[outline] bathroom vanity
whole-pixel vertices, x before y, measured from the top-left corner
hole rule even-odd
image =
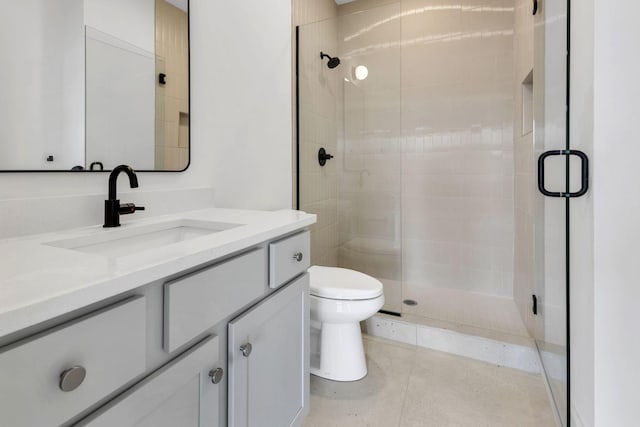
[[[316,216],[294,211],[262,212],[211,209],[130,222],[117,229],[104,229],[100,226],[0,241],[0,426],[52,426],[56,425],[185,427],[192,426],[299,426],[309,409],[309,309],[308,304],[309,228]]]

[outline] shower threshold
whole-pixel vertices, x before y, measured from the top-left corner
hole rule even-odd
[[[541,372],[540,363],[533,338],[439,320],[431,319],[419,315],[403,314],[401,317],[379,313],[366,321],[365,328],[367,334],[392,340],[415,346],[444,352],[537,374]]]

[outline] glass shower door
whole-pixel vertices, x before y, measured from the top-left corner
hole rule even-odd
[[[569,99],[568,94],[568,2],[561,0],[547,1],[535,16],[533,93],[534,131],[534,149],[538,173],[538,191],[534,198],[534,288],[533,305],[535,324],[534,333],[540,356],[556,407],[563,424],[570,425],[570,347],[569,335],[570,251],[570,220],[571,200],[584,195],[588,188],[588,158],[580,151],[571,149],[568,124]]]
[[[400,55],[400,3],[395,3],[298,27],[298,92],[299,209],[318,214],[318,222],[311,230],[312,264],[349,268],[368,274],[380,280],[384,284],[385,311],[400,314],[402,301],[401,232],[401,150]],[[321,148],[334,157],[321,166],[317,159]]]
[[[401,182],[401,84],[400,39],[401,35],[400,2],[338,17],[338,47],[342,61],[340,80],[342,88],[342,100],[339,104],[338,137],[338,210],[339,237],[338,262],[340,267],[355,269],[380,279],[384,286],[385,302],[382,311],[400,314],[402,305]]]

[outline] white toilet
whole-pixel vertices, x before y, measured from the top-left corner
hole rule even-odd
[[[373,316],[384,304],[383,285],[379,280],[365,274],[352,270],[340,268],[319,266],[311,266],[308,270],[310,275],[311,341],[311,374],[337,381],[356,381],[367,375],[367,369],[359,322]]]

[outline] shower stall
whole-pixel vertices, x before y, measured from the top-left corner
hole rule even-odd
[[[528,0],[464,0],[456,2],[429,0],[405,0],[387,3],[362,0],[336,8],[335,17],[296,28],[297,126],[297,208],[319,215],[312,232],[312,264],[356,269],[379,279],[384,284],[385,304],[381,312],[412,323],[431,325],[501,339],[534,339],[562,422],[568,421],[568,299],[568,194],[580,185],[580,166],[569,153],[567,122],[567,3],[563,0],[548,0],[542,8]],[[559,187],[560,198],[547,198],[536,189],[539,155],[549,150],[561,150],[560,155],[547,156],[545,187]]]

